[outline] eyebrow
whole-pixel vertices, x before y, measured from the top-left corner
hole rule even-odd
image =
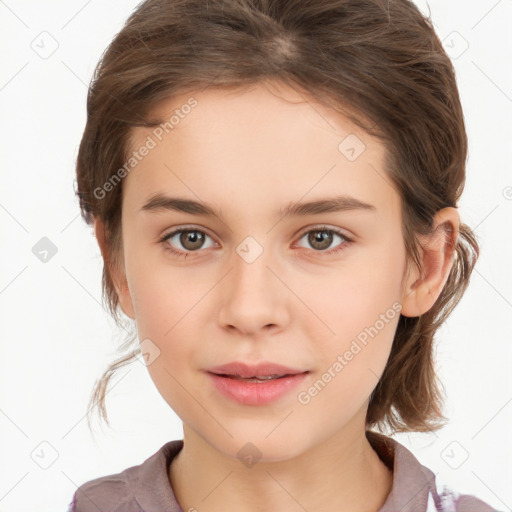
[[[359,210],[376,211],[376,207],[353,197],[344,195],[328,198],[324,198],[309,202],[303,202],[291,203],[287,206],[278,210],[275,215],[282,218],[287,217],[314,215],[326,213]],[[159,193],[152,196],[145,202],[140,211],[149,212],[153,212],[174,211],[217,218],[222,221],[222,215],[216,211],[213,207],[206,203],[184,198],[172,197]]]

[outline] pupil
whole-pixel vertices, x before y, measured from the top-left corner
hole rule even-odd
[[[309,237],[309,241],[314,248],[316,243],[321,245],[315,247],[319,249],[324,249],[329,247],[332,241],[332,234],[326,231],[317,231],[311,233]]]
[[[190,231],[182,233],[180,243],[189,250],[191,250],[199,248],[204,240],[204,235],[200,234],[196,231]]]

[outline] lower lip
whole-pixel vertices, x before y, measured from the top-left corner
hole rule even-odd
[[[309,372],[289,376],[267,381],[257,382],[250,382],[218,375],[207,372],[217,389],[227,397],[236,401],[244,405],[263,405],[269,403],[278,399],[302,382]]]

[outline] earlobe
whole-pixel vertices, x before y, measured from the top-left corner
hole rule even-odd
[[[434,226],[431,234],[418,237],[421,243],[419,251],[422,268],[420,272],[415,266],[414,271],[409,272],[406,279],[406,285],[403,293],[401,314],[408,317],[414,317],[419,316],[431,309],[441,293],[448,278],[454,262],[455,250],[459,234],[459,228],[460,218],[457,210],[451,206],[438,211],[434,219]]]
[[[111,263],[108,254],[104,223],[100,219],[94,218],[94,232],[105,264],[110,269],[111,279],[114,285],[122,311],[130,318],[135,319],[135,314],[126,277],[123,263],[120,264],[122,268],[117,268],[117,266]]]

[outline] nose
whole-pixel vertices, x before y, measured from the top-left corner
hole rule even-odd
[[[270,251],[257,249],[255,243],[238,246],[230,261],[232,265],[230,273],[221,281],[219,288],[219,298],[220,306],[218,312],[219,325],[225,329],[238,332],[244,335],[268,334],[269,331],[279,331],[285,328],[289,320],[289,310],[290,292],[278,277],[279,271],[278,265],[270,256]]]

